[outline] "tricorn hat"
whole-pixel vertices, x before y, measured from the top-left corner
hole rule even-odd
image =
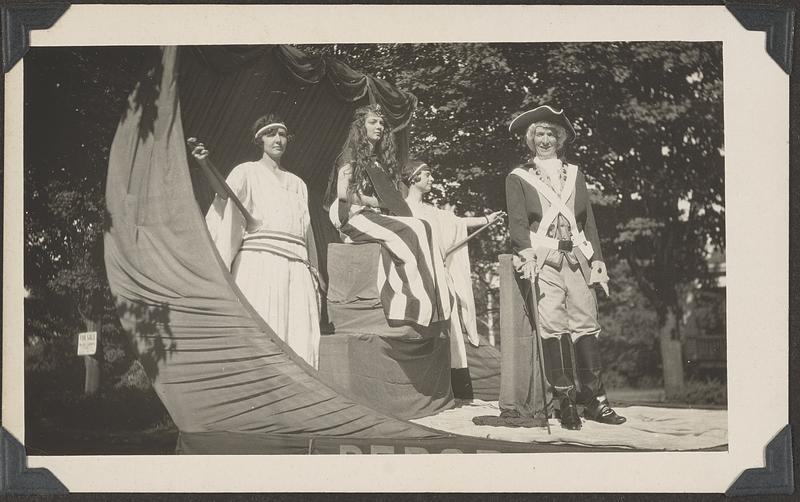
[[[525,133],[530,125],[536,122],[548,122],[563,126],[567,134],[567,143],[575,140],[576,134],[569,120],[564,114],[563,110],[556,110],[547,105],[544,105],[524,112],[515,117],[509,125],[509,131],[513,133],[518,132]]]

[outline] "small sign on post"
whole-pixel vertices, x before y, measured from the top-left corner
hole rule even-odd
[[[78,342],[77,355],[80,356],[94,355],[97,350],[97,331],[90,331],[88,332],[83,332],[78,334]]]

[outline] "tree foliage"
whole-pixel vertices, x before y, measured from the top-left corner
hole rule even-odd
[[[25,88],[24,182],[25,232],[26,343],[43,370],[72,362],[82,364],[73,354],[75,333],[86,329],[86,322],[100,322],[106,362],[111,365],[123,358],[122,340],[114,340],[118,324],[104,269],[102,239],[108,220],[104,202],[105,178],[111,141],[128,95],[139,75],[144,50],[129,48],[86,48],[79,50],[64,48],[35,48],[26,57]]]

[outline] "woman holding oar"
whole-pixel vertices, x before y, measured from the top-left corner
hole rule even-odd
[[[319,324],[318,276],[316,272],[317,254],[308,208],[307,188],[303,180],[282,168],[281,159],[288,145],[288,130],[283,120],[273,113],[257,119],[253,127],[251,138],[261,152],[260,160],[240,164],[231,171],[226,180],[233,197],[218,193],[207,213],[206,222],[217,249],[246,299],[282,340],[311,366],[318,368],[320,331]],[[208,150],[201,144],[195,144],[191,154],[202,164],[208,165]]]

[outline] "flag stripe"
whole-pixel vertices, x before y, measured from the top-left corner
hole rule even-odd
[[[437,279],[445,277],[444,266],[431,241],[432,233],[429,224],[417,218],[389,216],[370,211],[364,211],[351,217],[339,230],[356,243],[379,242],[382,248],[378,277],[378,287],[387,320],[411,322],[423,326],[449,318],[449,290],[444,283],[438,284]]]

